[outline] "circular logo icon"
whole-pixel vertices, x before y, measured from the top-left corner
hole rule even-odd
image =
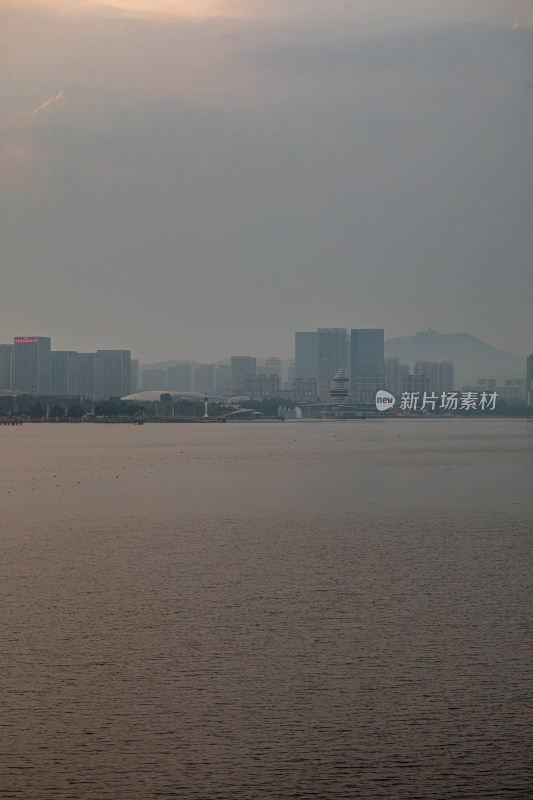
[[[376,393],[375,401],[376,407],[379,411],[386,411],[394,407],[395,401],[395,397],[391,394],[385,390],[381,390]]]

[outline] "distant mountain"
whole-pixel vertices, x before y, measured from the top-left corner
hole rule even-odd
[[[457,386],[472,384],[480,377],[494,377],[499,383],[508,378],[526,378],[526,361],[524,357],[494,347],[467,333],[443,334],[430,329],[408,337],[401,337],[389,340],[385,344],[385,356],[399,356],[402,363],[408,364],[412,368],[417,360],[453,361],[455,369],[455,382]]]

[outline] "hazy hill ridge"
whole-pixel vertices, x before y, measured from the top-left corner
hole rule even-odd
[[[406,337],[399,337],[385,342],[385,356],[399,356],[402,362],[407,364],[412,368],[417,360],[452,361],[455,366],[455,380],[457,386],[474,382],[481,377],[494,377],[499,381],[509,378],[525,378],[526,368],[525,357],[494,347],[467,333],[442,334],[431,329]]]

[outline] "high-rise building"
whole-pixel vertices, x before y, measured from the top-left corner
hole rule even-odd
[[[192,388],[192,367],[190,362],[184,362],[167,368],[167,387],[169,391],[190,391]]]
[[[385,389],[397,397],[400,395],[403,385],[403,377],[401,373],[401,367],[400,358],[396,356],[384,358],[385,374]]]
[[[206,364],[204,365],[199,365],[194,372],[194,384],[193,382],[194,391],[207,395],[211,394],[214,390],[214,366],[211,364]]]
[[[231,393],[231,364],[221,364],[215,367],[215,391],[220,394],[227,394]]]
[[[384,350],[384,329],[352,329],[350,337],[351,371],[351,379],[352,391],[356,390],[356,379],[363,377],[385,377]]]
[[[295,371],[294,378],[317,378],[317,331],[312,332],[295,332]]]
[[[233,395],[243,395],[245,392],[245,379],[248,377],[256,377],[256,358],[248,356],[232,356],[230,361],[231,365],[231,390]]]
[[[91,399],[95,399],[95,382],[96,360],[96,353],[92,352],[78,353],[79,388],[79,393],[83,398]]]
[[[64,396],[75,396],[80,394],[79,367],[79,353],[72,351],[51,351],[51,367],[50,394]]]
[[[453,362],[446,361],[448,362],[439,362],[439,370],[438,374],[439,382],[439,392],[452,392],[455,387],[455,383],[454,366]]]
[[[533,406],[533,353],[527,357],[526,362],[526,379],[527,401],[530,406]]]
[[[436,362],[424,360],[420,360],[415,363],[413,374],[417,376],[427,375],[428,380],[429,392],[438,394],[453,391],[454,387],[454,366],[452,362]]]
[[[50,390],[51,354],[51,337],[14,337],[13,387],[16,391],[37,394],[48,394]]]
[[[138,359],[132,359],[130,364],[131,372],[131,378],[130,393],[133,394],[139,391],[140,387],[140,365]]]
[[[325,402],[329,402],[331,381],[339,369],[345,369],[346,349],[346,339],[347,333],[345,328],[319,328],[317,331],[317,372],[318,388],[320,399]],[[311,376],[301,376],[304,377],[313,377]]]
[[[95,364],[95,396],[99,399],[106,399],[112,397],[122,397],[130,394],[131,378],[131,350],[97,350]]]
[[[13,372],[14,350],[14,344],[0,344],[0,391],[8,391],[13,389]]]

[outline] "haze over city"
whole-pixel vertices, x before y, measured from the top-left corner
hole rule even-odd
[[[498,347],[524,355],[531,353],[531,249],[533,97],[533,6],[517,0],[431,4],[417,1],[397,2],[198,2],[114,0],[88,3],[18,1],[1,11],[3,114],[0,159],[2,298],[0,341],[11,341],[13,333],[52,335],[57,349],[129,348],[144,362],[181,357],[210,362],[240,351],[291,358],[294,331],[326,326],[385,327],[389,339],[432,327],[446,333],[466,331]]]

